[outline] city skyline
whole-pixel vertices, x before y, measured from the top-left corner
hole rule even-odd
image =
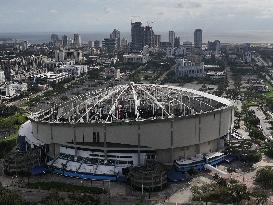
[[[154,0],[147,2],[143,0],[133,1],[127,1],[121,0],[115,1],[115,4],[108,0],[99,1],[95,0],[81,0],[77,1],[73,0],[46,1],[41,1],[37,4],[35,0],[26,0],[22,1],[16,0],[1,3],[0,14],[1,20],[0,27],[1,32],[53,32],[57,31],[62,32],[93,32],[95,31],[104,32],[108,31],[110,26],[119,30],[125,32],[130,30],[129,24],[131,20],[135,21],[150,22],[154,29],[158,31],[166,31],[170,30],[190,32],[196,28],[200,28],[214,32],[222,33],[227,31],[232,32],[271,31],[269,25],[273,19],[272,1],[265,0],[257,2],[253,0],[248,1],[244,0],[233,1],[219,0],[213,2],[206,0],[201,2],[194,0],[172,0],[167,2],[160,0]]]

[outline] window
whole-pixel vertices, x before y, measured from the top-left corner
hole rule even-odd
[[[100,136],[98,131],[97,134],[97,142],[100,142]]]
[[[147,154],[147,159],[153,159],[151,160],[155,159],[155,155],[153,154]]]
[[[93,132],[93,142],[96,142],[96,132]]]
[[[132,156],[120,156],[120,158],[132,158]]]

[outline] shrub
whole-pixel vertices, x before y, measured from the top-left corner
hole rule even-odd
[[[102,188],[92,187],[81,186],[69,184],[57,182],[38,182],[34,183],[30,183],[29,185],[29,188],[35,189],[50,190],[54,190],[62,192],[78,192],[83,193],[98,194],[105,193],[105,192]]]
[[[247,187],[244,185],[235,180],[228,182],[223,179],[219,179],[215,182],[211,183],[206,183],[200,186],[192,186],[191,190],[193,194],[193,201],[213,202],[214,203],[228,203],[230,204],[239,203],[244,200],[249,200],[250,198],[250,194],[247,190]]]
[[[256,174],[256,182],[260,183],[264,188],[273,188],[273,168],[271,167],[265,167],[260,169],[259,169]]]

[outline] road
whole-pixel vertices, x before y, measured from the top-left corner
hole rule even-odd
[[[227,79],[229,83],[229,87],[230,89],[234,89],[235,87],[234,86],[234,82],[232,77],[232,73],[229,66],[226,66]]]
[[[268,122],[268,120],[267,120],[265,115],[262,110],[258,107],[256,106],[252,106],[254,107],[250,107],[249,109],[254,111],[256,116],[260,119],[260,125],[261,125],[264,136],[265,136],[270,139],[273,139],[271,133],[271,126]]]
[[[20,107],[20,106],[28,101],[28,99],[37,97],[38,96],[44,95],[42,94],[47,91],[45,90],[46,91],[41,91],[39,92],[31,95],[27,98],[19,99],[15,101],[11,102],[6,105],[11,106],[13,106],[14,105],[18,107]]]
[[[161,83],[169,72],[173,71],[175,69],[175,65],[173,66],[168,70],[161,75],[156,81],[156,83]]]

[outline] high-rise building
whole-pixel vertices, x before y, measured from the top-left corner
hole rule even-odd
[[[170,42],[160,42],[160,48],[166,50],[167,48],[171,48],[172,46]]]
[[[213,52],[215,55],[219,55],[220,53],[221,44],[219,40],[216,40],[213,42],[208,41],[208,50]]]
[[[124,38],[122,38],[121,43],[121,48],[123,51],[127,51],[128,49],[128,43],[126,39]]]
[[[135,23],[131,23],[131,40],[132,38],[131,47],[131,51],[134,52],[138,52],[142,50],[144,45],[144,27],[142,27],[142,23],[140,22],[133,22]]]
[[[76,33],[78,34],[74,34],[74,46],[76,47],[80,47],[81,45],[81,38],[80,34]]]
[[[92,41],[88,41],[88,46],[91,47],[93,46],[93,42]]]
[[[62,37],[63,47],[67,47],[68,45],[68,36],[67,35],[63,35]]]
[[[96,40],[94,42],[94,48],[99,48],[100,46],[100,41]]]
[[[172,47],[174,47],[175,36],[175,32],[173,31],[169,31],[169,42],[170,42]]]
[[[151,26],[146,26],[144,30],[144,46],[147,45],[150,47],[153,47],[154,45],[154,34],[153,30]]]
[[[194,32],[194,47],[197,48],[201,49],[202,47],[202,29],[196,29]]]
[[[160,47],[161,37],[161,35],[154,35],[154,46],[156,47]]]
[[[21,45],[21,50],[25,51],[26,50],[27,50],[29,43],[28,45],[28,41],[24,41],[20,43]]]
[[[57,43],[59,40],[58,34],[51,34],[51,42],[53,43]]]
[[[220,54],[221,46],[221,42],[219,40],[215,40],[214,42],[215,46],[215,55],[219,55]]]
[[[184,41],[186,42],[183,42],[183,47],[185,50],[186,55],[188,55],[192,53],[192,48],[193,46],[192,42],[188,41]]]
[[[176,47],[176,48],[180,47],[180,37],[175,37],[174,43],[174,47]]]
[[[120,47],[120,31],[116,29],[114,29],[112,33],[110,35],[110,39],[114,39],[116,42],[116,49],[118,50]]]
[[[112,38],[105,38],[102,42],[102,46],[106,53],[111,55],[115,53],[114,52],[116,49],[116,39]]]

